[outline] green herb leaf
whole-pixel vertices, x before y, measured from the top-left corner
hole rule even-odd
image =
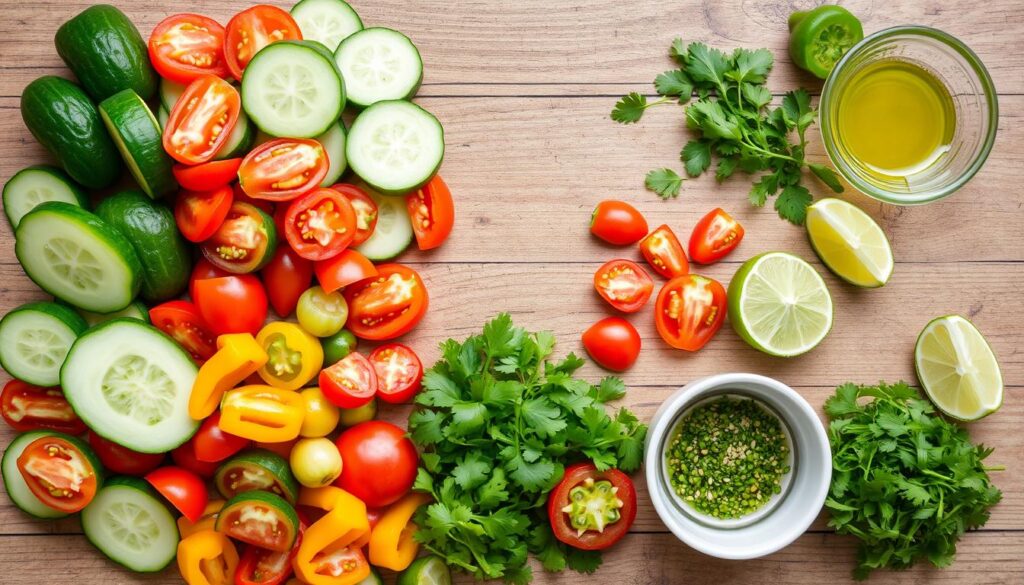
[[[813,199],[810,193],[805,187],[798,185],[791,185],[784,188],[775,201],[775,208],[781,217],[796,225],[803,225],[806,218],[807,208]]]
[[[654,83],[657,93],[664,96],[677,96],[684,99],[680,100],[684,102],[688,100],[693,90],[692,83],[684,70],[679,69],[664,72],[660,74],[655,78]]]
[[[617,102],[611,114],[611,118],[615,121],[623,124],[634,123],[640,120],[648,104],[646,96],[633,92],[622,98]]]
[[[808,163],[810,170],[823,182],[836,193],[841,193],[845,190],[835,171],[824,165],[812,163]]]
[[[730,63],[728,57],[720,51],[709,47],[702,43],[696,42],[689,45],[687,51],[688,73],[693,82],[709,84],[715,87],[720,87],[724,84],[726,72],[730,69]]]
[[[738,159],[734,158],[721,158],[717,166],[715,175],[717,182],[722,182],[734,173],[738,164]]]
[[[678,196],[683,179],[673,169],[663,168],[653,170],[648,173],[645,178],[645,186],[649,189],[656,192],[661,198],[666,199]]]
[[[708,168],[711,162],[711,142],[704,140],[691,140],[683,148],[681,154],[681,158],[685,164],[685,168],[688,175],[692,177],[698,176]]]
[[[775,195],[778,190],[778,176],[775,174],[766,174],[753,184],[752,188],[749,194],[750,202],[755,206],[760,207],[764,206],[768,198]]]
[[[729,71],[724,75],[738,83],[760,84],[764,82],[773,65],[773,57],[771,52],[766,49],[760,49],[753,51],[746,49],[737,49],[734,53],[735,69]]]

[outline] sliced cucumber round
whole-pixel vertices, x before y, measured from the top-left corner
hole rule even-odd
[[[12,227],[16,229],[22,217],[38,205],[48,201],[60,201],[85,208],[89,205],[88,196],[68,176],[64,171],[50,165],[34,165],[20,170],[4,185],[2,197],[4,210]]]
[[[370,237],[355,249],[371,260],[377,262],[392,260],[402,253],[413,242],[414,234],[404,198],[382,195],[365,185],[361,186],[376,204],[378,208],[378,217],[376,225]]]
[[[188,87],[186,85],[165,79],[161,79],[159,93],[160,103],[161,107],[165,109],[169,112],[173,109],[178,100]]]
[[[160,453],[170,451],[187,441],[195,432],[199,423],[188,415],[188,400],[197,372],[196,365],[185,351],[169,337],[152,326],[133,319],[116,319],[92,328],[82,335],[73,345],[61,370],[61,383],[66,397],[78,415],[93,431],[107,439],[133,450],[145,453]]]
[[[123,309],[133,300],[140,288],[141,264],[130,242],[116,230],[91,213],[73,205],[61,202],[48,202],[40,205],[23,217],[16,231],[15,252],[27,275],[43,290],[75,306],[86,310],[105,313]]]
[[[256,130],[255,126],[244,111],[240,111],[238,119],[227,140],[214,157],[214,160],[221,160],[230,158],[243,157],[252,149],[256,134]]]
[[[66,517],[68,514],[49,507],[33,494],[26,483],[17,466],[17,460],[28,445],[37,439],[51,435],[49,431],[31,431],[19,435],[7,446],[0,464],[4,485],[7,493],[11,500],[19,509],[32,516],[43,519],[54,519]]]
[[[59,383],[60,369],[73,343],[88,327],[84,319],[69,307],[52,302],[33,302],[21,306],[8,313],[0,322],[0,364],[13,377],[38,386],[54,386]]]
[[[386,195],[404,194],[420,187],[429,181],[437,171],[444,156],[444,136],[442,126],[433,115],[411,102],[397,100],[379,102],[362,111],[352,124],[347,138],[346,155],[348,163],[352,170],[369,185]]]
[[[347,3],[342,0],[301,0],[290,11],[291,15],[299,26],[303,39],[322,43],[328,50],[333,52],[343,40],[353,33],[363,29],[363,23],[354,9]]]
[[[88,540],[107,557],[133,571],[140,572],[157,572],[169,565],[176,555],[179,538],[179,533],[174,517],[149,485],[141,479],[133,477],[116,477],[108,480],[92,501],[81,513],[81,522],[83,531]]]
[[[414,96],[422,81],[423,65],[419,51],[409,38],[400,32],[388,28],[374,27],[359,31],[346,38],[337,48],[335,59],[346,83],[347,100],[358,107],[366,107],[380,101],[409,99]]]
[[[142,98],[129,89],[113,95],[99,104],[100,115],[131,173],[136,181],[146,194],[154,199],[176,190],[178,186],[172,173],[173,160],[165,151],[162,142],[161,126]]]
[[[325,133],[315,138],[322,145],[330,163],[328,171],[320,187],[328,187],[336,183],[348,167],[345,153],[346,135],[343,123],[339,120]]]
[[[83,318],[89,327],[90,327],[116,319],[121,318],[136,319],[145,323],[150,323],[148,308],[140,301],[136,300],[122,310],[110,313],[97,313],[75,308],[76,312]]]
[[[300,138],[313,138],[326,132],[340,117],[346,103],[344,83],[331,54],[321,44],[310,41],[280,41],[269,45],[257,53],[245,69],[242,81],[241,97],[245,111],[258,128],[271,135]]]

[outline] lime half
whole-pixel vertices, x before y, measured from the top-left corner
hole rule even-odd
[[[924,329],[918,338],[915,350],[915,366],[920,383],[928,396],[938,409],[951,417],[965,421],[976,421],[999,409],[1003,399],[1003,382],[999,366],[993,351],[977,328],[969,320],[957,315],[949,315],[932,320]]]
[[[836,198],[826,198],[819,201],[809,207],[806,222],[806,227],[812,247],[825,265],[840,278],[856,286],[873,288],[883,286],[890,278],[894,267],[893,254],[889,243],[883,231],[871,217],[855,205]]]
[[[426,556],[416,560],[404,571],[400,575],[397,581],[397,585],[451,585],[451,578],[449,569],[442,559],[436,556]]]
[[[833,321],[833,304],[824,280],[807,262],[791,254],[779,252],[769,252],[752,258],[742,265],[730,283],[728,292],[729,304],[729,318],[736,332],[754,348],[773,356],[790,357],[802,354],[816,347],[830,331]]]

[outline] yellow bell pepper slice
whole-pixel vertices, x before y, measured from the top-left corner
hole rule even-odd
[[[177,561],[181,575],[188,585],[233,585],[235,572],[240,559],[234,545],[228,537],[221,533],[213,530],[203,530],[192,534],[178,543]]]
[[[266,363],[269,357],[253,336],[247,333],[220,335],[217,340],[218,351],[201,366],[192,387],[188,407],[190,417],[196,420],[205,419],[215,411],[225,392],[240,383]]]
[[[429,494],[413,492],[407,495],[387,509],[372,531],[369,543],[369,560],[372,565],[397,571],[405,570],[415,559],[419,551],[419,544],[412,538],[418,528],[411,520],[417,509],[432,500]]]
[[[335,487],[303,488],[300,492],[298,504],[327,510],[327,514],[311,525],[304,533],[292,565],[300,580],[310,585],[354,585],[369,576],[370,568],[359,549],[370,533],[370,529],[365,504],[350,493]],[[331,565],[339,574],[331,574],[323,568]]]
[[[259,376],[269,385],[286,390],[297,390],[318,375],[323,364],[324,354],[319,340],[294,323],[280,322],[269,323],[259,331],[256,341],[270,358],[258,371]]]
[[[181,538],[184,539],[191,535],[204,530],[214,530],[214,528],[218,514],[226,502],[222,499],[209,500],[199,520],[194,523],[184,516],[177,518],[177,524]]]
[[[224,394],[221,405],[221,416],[218,426],[225,432],[255,441],[276,443],[290,441],[298,437],[305,412],[304,401],[299,393],[261,385],[250,385],[229,390]]]

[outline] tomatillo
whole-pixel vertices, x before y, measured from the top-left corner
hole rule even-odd
[[[860,20],[846,9],[836,5],[822,5],[812,10],[795,12],[789,17],[790,41],[790,55],[797,66],[822,79],[826,78],[835,65],[846,52],[864,37]]]

